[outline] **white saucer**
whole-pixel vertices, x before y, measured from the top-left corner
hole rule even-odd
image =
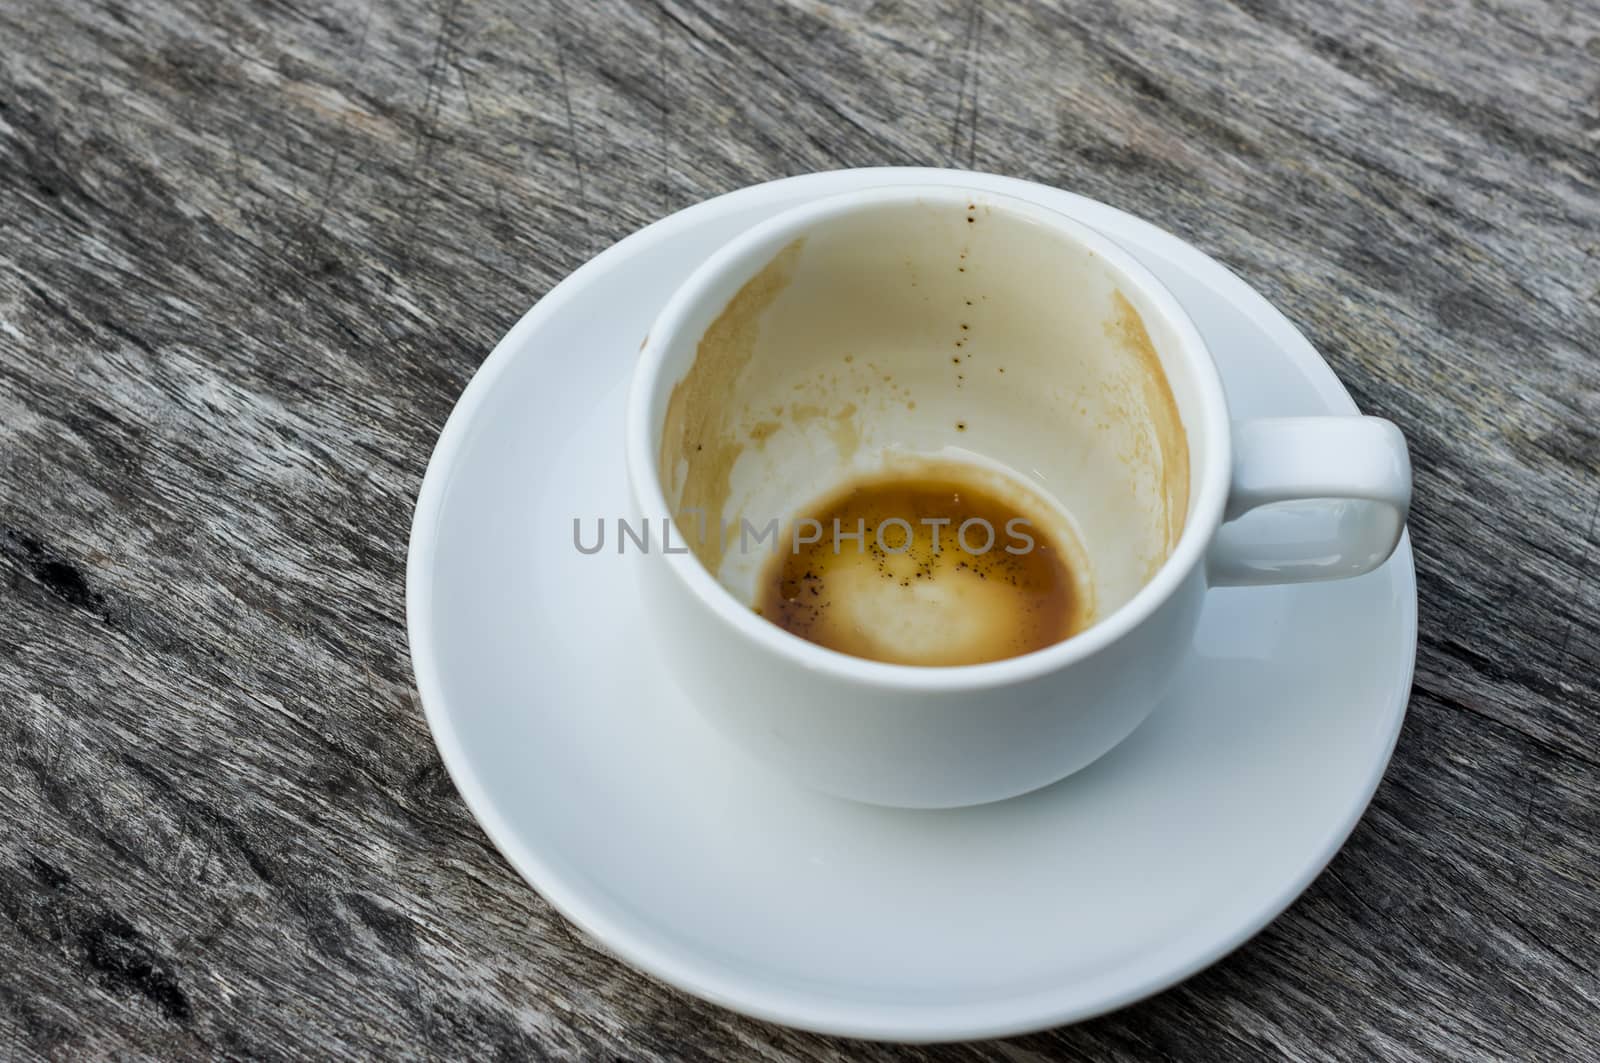
[[[1408,540],[1385,567],[1355,581],[1212,593],[1179,692],[1112,754],[1054,787],[1000,804],[943,812],[892,811],[812,795],[768,773],[712,734],[658,668],[648,620],[639,615],[631,560],[574,550],[572,522],[627,514],[621,418],[627,376],[656,309],[697,262],[744,227],[807,198],[886,181],[965,184],[1037,200],[1101,229],[1139,257],[1186,304],[1220,363],[1234,416],[1356,412],[1351,399],[1310,345],[1283,316],[1226,269],[1171,235],[1106,206],[1064,192],[1008,179],[937,170],[866,170],[810,175],[734,192],[658,222],[601,254],[552,291],[511,330],[471,382],[444,429],[419,496],[406,581],[411,652],[426,715],[446,766],[467,804],[504,856],[553,906],[623,960],[691,993],[757,1017],[817,1031],[911,1042],[1001,1036],[1083,1019],[1163,989],[1226,954],[1280,913],[1327,864],[1363,812],[1391,755],[1410,687],[1416,637],[1415,579]]]

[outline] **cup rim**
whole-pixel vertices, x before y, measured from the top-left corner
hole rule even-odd
[[[627,397],[625,435],[626,463],[635,504],[643,514],[670,514],[651,437],[651,405],[658,388],[676,386],[663,375],[665,352],[728,270],[763,246],[774,254],[812,225],[866,209],[912,203],[984,203],[1057,230],[1102,258],[1121,284],[1138,290],[1178,334],[1178,352],[1193,376],[1201,424],[1183,424],[1191,439],[1203,432],[1207,463],[1193,482],[1184,527],[1174,550],[1131,599],[1083,631],[1026,654],[984,663],[936,666],[899,664],[857,657],[810,642],[752,613],[690,552],[663,552],[645,559],[648,563],[666,564],[683,586],[734,635],[801,668],[861,685],[912,692],[982,690],[1029,681],[1061,670],[1116,642],[1150,617],[1179,587],[1203,557],[1223,517],[1232,461],[1228,411],[1219,371],[1197,327],[1171,291],[1127,251],[1099,231],[1059,211],[1010,195],[959,185],[889,184],[825,196],[786,210],[755,225],[719,247],[679,285],[656,316],[634,368]]]

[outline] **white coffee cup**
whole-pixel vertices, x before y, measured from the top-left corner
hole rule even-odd
[[[1207,587],[1357,576],[1382,564],[1398,543],[1410,499],[1410,469],[1403,437],[1390,422],[1368,417],[1306,417],[1231,422],[1216,366],[1193,322],[1166,288],[1113,241],[1068,217],[1018,199],[958,188],[889,186],[820,199],[771,218],[726,244],[688,277],[660,313],[641,352],[628,399],[626,453],[637,518],[671,533],[638,562],[645,607],[669,670],[707,719],[739,746],[805,784],[839,796],[901,807],[949,807],[1002,799],[1051,783],[1089,764],[1130,734],[1161,699],[1189,649]],[[868,660],[814,645],[754,613],[758,577],[773,541],[738,544],[739,521],[786,524],[833,487],[891,462],[929,456],[956,457],[1025,483],[1060,509],[1080,550],[1094,621],[1073,637],[1019,657],[956,667],[923,667]],[[1269,503],[1285,503],[1283,542],[1223,533],[1224,523]]]

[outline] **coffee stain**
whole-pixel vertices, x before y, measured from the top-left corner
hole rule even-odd
[[[838,452],[841,461],[848,462],[853,458],[859,448],[861,440],[859,429],[854,418],[858,408],[852,403],[848,403],[832,416],[833,423],[830,429],[830,435]]]
[[[791,242],[741,288],[702,335],[693,364],[673,388],[668,401],[660,451],[659,470],[681,534],[708,571],[717,572],[726,548],[717,535],[699,536],[697,527],[685,528],[682,518],[694,511],[702,512],[708,529],[719,522],[729,496],[732,471],[746,443],[722,431],[725,410],[733,404],[739,377],[754,355],[760,336],[760,319],[791,281],[804,241]]]
[[[1164,526],[1164,554],[1151,560],[1150,576],[1170,556],[1180,538],[1186,521],[1189,497],[1190,467],[1187,434],[1175,399],[1159,358],[1138,311],[1121,292],[1113,292],[1114,316],[1106,322],[1106,333],[1118,343],[1138,367],[1138,382],[1159,455],[1159,461],[1147,462],[1159,476],[1157,492],[1162,503]]]
[[[774,421],[763,421],[753,425],[749,432],[750,439],[758,444],[764,444],[767,439],[781,429],[781,423]]]

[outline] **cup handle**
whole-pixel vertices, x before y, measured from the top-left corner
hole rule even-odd
[[[1404,527],[1411,494],[1411,473],[1406,443],[1398,427],[1385,419],[1363,416],[1262,418],[1234,423],[1231,486],[1224,517],[1207,557],[1207,578],[1211,587],[1291,583],[1351,577],[1374,570],[1394,552]]]

